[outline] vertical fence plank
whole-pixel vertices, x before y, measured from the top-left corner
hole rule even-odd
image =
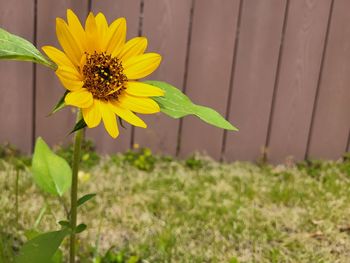
[[[139,26],[140,4],[140,0],[102,0],[104,1],[93,0],[92,5],[92,11],[96,14],[99,12],[105,13],[109,23],[110,23],[119,17],[125,17],[127,21],[127,38],[129,39],[138,35]],[[111,138],[103,127],[102,121],[99,127],[87,131],[87,137],[91,139],[95,142],[98,151],[104,153],[113,153],[127,150],[130,146],[131,138],[131,126],[124,122],[126,129],[119,126],[120,134],[118,138],[116,139]]]
[[[272,97],[276,71],[282,31],[286,7],[286,1],[266,0],[268,1],[244,1],[242,15],[236,64],[233,74],[233,80],[231,100],[229,112],[230,121],[238,126],[240,130],[239,132],[227,132],[227,138],[224,145],[225,151],[223,154],[223,160],[256,160],[261,154],[261,149],[265,144]]]
[[[53,107],[62,96],[64,94],[65,90],[58,80],[56,76],[52,70],[38,65],[36,74],[37,82],[36,117],[36,136],[41,136],[51,145],[69,141],[71,136],[66,136],[74,126],[75,118],[71,107],[67,107],[61,111],[49,117],[47,117]],[[66,11],[69,7],[78,14],[81,20],[85,20],[87,12],[87,1],[76,1],[72,0],[56,1],[38,0],[37,35],[38,47],[40,48],[45,45],[52,45],[60,48],[56,37],[55,24],[56,17],[60,17],[66,19]]]
[[[312,110],[316,92],[326,33],[331,4],[331,0],[319,1],[299,0],[301,1],[290,1],[290,6],[288,12],[287,26],[284,41],[279,80],[276,87],[277,88],[271,119],[270,132],[267,143],[269,160],[276,162],[282,162],[287,156],[292,155],[295,160],[303,160],[305,155],[309,129],[311,122]]]
[[[32,147],[32,133],[33,117],[32,113],[33,105],[33,64],[26,62],[0,61],[0,77],[1,81],[0,86],[0,118],[1,122],[0,135],[0,143],[9,142],[26,152],[30,152]],[[14,0],[12,1],[0,0],[0,26],[10,32],[21,36],[33,42],[34,22],[34,0],[30,1],[26,1]]]
[[[350,84],[350,25],[350,18],[348,10],[350,9],[350,1],[346,0],[335,0],[329,35],[328,46],[326,52],[320,87],[312,130],[308,157],[313,158],[328,158],[335,159],[341,157],[348,141],[350,125],[350,108],[349,104],[350,92],[349,84]]]
[[[192,98],[194,102],[212,107],[222,114],[225,115],[227,97],[229,89],[230,77],[236,30],[236,24],[239,11],[239,0],[224,0],[219,3],[213,0],[199,1],[195,2],[193,21],[193,28],[191,40],[187,87],[187,94]],[[183,122],[180,149],[180,155],[185,156],[195,151],[206,152],[217,159],[220,158],[223,134],[222,130],[203,123],[195,117],[186,117]]]
[[[186,57],[187,40],[189,25],[189,20],[192,1],[186,0],[176,0],[178,1],[168,0],[161,1],[155,0],[145,0],[143,24],[143,35],[147,37],[149,41],[149,46],[148,51],[161,53],[163,59],[159,69],[148,78],[151,79],[163,80],[171,83],[181,89],[183,84],[184,68]],[[142,116],[148,125],[148,129],[135,129],[135,135],[134,142],[141,146],[148,147],[159,153],[176,154],[178,129],[179,121],[170,118],[162,114],[148,116]]]

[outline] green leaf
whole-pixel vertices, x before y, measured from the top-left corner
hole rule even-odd
[[[51,263],[62,263],[63,261],[63,252],[61,250],[57,250],[53,257],[52,256]]]
[[[51,150],[41,137],[39,137],[36,142],[32,164],[32,168],[33,176],[34,180],[39,187],[44,191],[51,194],[61,196],[70,188],[71,184],[72,172],[70,167],[66,161],[51,151]]]
[[[69,228],[70,226],[70,222],[65,220],[62,220],[58,222],[63,228]]]
[[[70,133],[71,134],[77,131],[86,127],[87,125],[84,120],[83,118],[79,120],[76,124],[73,129]]]
[[[173,118],[179,118],[184,117],[188,115],[194,115],[198,117],[202,120],[211,125],[224,129],[237,131],[239,130],[230,123],[216,111],[208,107],[203,106],[194,104],[189,98],[178,89],[171,85],[165,82],[157,81],[145,81],[145,83],[158,87],[165,91],[165,95],[161,97],[152,97],[158,103],[160,107],[162,112]]]
[[[87,194],[82,197],[78,199],[77,204],[78,207],[82,205],[86,202],[90,200],[91,199],[97,195],[94,193],[91,194]]]
[[[203,106],[199,105],[194,105],[194,114],[202,120],[207,123],[220,128],[230,130],[238,131],[239,130],[235,127],[225,119],[216,111],[208,107]]]
[[[39,235],[25,243],[20,250],[19,254],[16,258],[15,263],[46,263],[50,262],[58,249],[63,240],[71,232],[67,229],[63,229],[59,231],[50,232]]]
[[[34,229],[29,229],[31,230],[26,230],[24,233],[24,234],[28,241],[29,240],[30,240],[40,235],[40,232],[38,230]]]
[[[54,107],[49,115],[49,116],[57,112],[62,109],[66,106],[65,103],[65,99],[66,95],[70,92],[69,91],[65,91],[64,95],[63,95]]]
[[[39,52],[34,45],[25,39],[13,34],[12,34],[1,28],[0,29],[0,59],[4,59],[24,61],[30,61],[38,63],[56,70],[57,66],[54,63]]]
[[[82,223],[83,224],[79,224],[76,228],[75,233],[78,233],[76,234],[83,232],[85,229],[86,231],[87,225]]]

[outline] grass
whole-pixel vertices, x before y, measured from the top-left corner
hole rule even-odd
[[[154,157],[148,150],[138,153],[130,152],[124,155],[107,156],[100,159],[93,154],[85,158],[88,164],[80,174],[80,196],[89,193],[97,193],[96,197],[81,208],[79,221],[88,224],[88,230],[80,234],[79,249],[80,262],[128,262],[168,262],[333,262],[350,262],[350,161],[338,162],[307,162],[295,165],[281,166],[258,165],[249,163],[220,164],[205,157],[195,156],[183,162],[164,157]],[[26,230],[34,228],[43,231],[60,227],[56,222],[65,217],[61,202],[40,192],[31,180],[29,169],[25,168],[20,174],[19,183],[19,221],[17,226],[16,219],[15,192],[16,178],[13,165],[3,158],[0,167],[0,224],[0,262],[12,262],[12,257],[25,239]],[[41,210],[43,215],[42,220],[37,220]],[[67,244],[63,244],[63,253],[67,253],[65,249]],[[63,202],[67,203],[68,195]]]

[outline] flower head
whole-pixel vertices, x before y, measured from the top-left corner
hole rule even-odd
[[[87,17],[84,28],[73,11],[67,9],[67,23],[61,18],[56,19],[56,34],[63,51],[51,46],[44,46],[43,49],[47,56],[57,64],[56,74],[65,88],[69,91],[65,98],[65,104],[81,108],[84,120],[89,128],[97,127],[102,120],[107,131],[115,139],[119,133],[116,118],[117,116],[135,126],[146,128],[146,123],[133,113],[149,114],[159,112],[160,108],[156,102],[149,97],[156,96],[161,96],[165,94],[160,88],[136,81],[147,76],[157,69],[161,61],[161,55],[154,53],[144,53],[147,46],[147,39],[143,37],[136,37],[126,42],[126,22],[125,18],[119,18],[109,25],[104,15],[99,12],[95,17],[92,12]]]

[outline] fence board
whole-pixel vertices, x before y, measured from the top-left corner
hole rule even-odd
[[[149,46],[148,51],[161,53],[163,59],[160,68],[148,78],[151,79],[164,80],[182,89],[186,55],[188,30],[189,28],[189,20],[192,1],[186,0],[176,0],[178,1],[168,0],[161,1],[155,0],[145,1],[143,20],[143,35],[147,37],[149,41]],[[179,121],[170,118],[162,114],[148,116],[142,116],[148,125],[148,129],[135,129],[135,135],[134,142],[142,146],[151,148],[154,152],[176,155],[178,129]]]
[[[25,1],[16,0],[8,1],[1,0],[0,26],[33,41],[35,23],[38,47],[48,44],[58,46],[55,31],[55,17],[66,17],[66,8],[73,8],[84,21],[90,2],[93,11],[105,13],[110,22],[120,16],[125,16],[128,21],[128,39],[142,33],[149,38],[149,50],[161,53],[164,59],[161,67],[150,79],[165,80],[184,90],[195,102],[215,108],[241,129],[238,133],[226,132],[208,125],[193,117],[187,117],[181,122],[160,115],[146,116],[145,120],[150,125],[147,130],[135,129],[134,133],[129,125],[126,130],[121,129],[121,135],[117,140],[111,139],[102,126],[87,131],[87,137],[95,139],[98,152],[111,153],[128,149],[132,142],[151,148],[156,152],[175,154],[177,149],[177,139],[180,138],[179,144],[180,156],[184,157],[195,151],[205,152],[217,159],[221,157],[226,160],[256,160],[260,154],[260,149],[265,143],[269,148],[269,158],[274,162],[282,162],[286,156],[293,155],[298,160],[308,158],[339,158],[350,146],[350,108],[348,103],[350,96],[350,35],[348,11],[350,7],[349,0],[271,0],[259,1],[237,0],[162,0],[103,0],[75,1],[71,0],[55,1],[37,0],[37,16],[35,21],[35,0]],[[67,134],[74,124],[75,117],[70,107],[49,118],[45,117],[64,91],[52,70],[39,65],[33,67],[30,63],[1,61],[0,66],[0,93],[0,119],[1,123],[0,142],[9,141],[27,152],[31,151],[34,136],[43,136],[51,145],[70,140]]]
[[[213,0],[206,1],[196,1],[195,6],[193,20],[193,28],[190,48],[190,52],[187,87],[187,94],[197,103],[212,107],[222,114],[225,114],[227,98],[229,87],[237,19],[239,10],[239,1],[226,0],[219,3]],[[195,151],[205,151],[216,159],[220,158],[223,135],[223,131],[217,128],[208,125],[193,117],[186,117],[183,122],[182,137],[180,147],[180,155],[185,156]]]
[[[279,80],[277,87],[276,97],[272,116],[270,116],[272,123],[268,142],[267,146],[270,160],[274,162],[282,162],[288,155],[292,155],[296,160],[303,160],[305,155],[309,128],[311,123],[312,107],[316,92],[324,44],[327,28],[327,23],[331,4],[331,0],[320,1],[316,0],[311,1],[305,0],[301,1],[290,1],[286,32],[284,39],[283,49]]]
[[[42,136],[49,144],[56,144],[69,141],[71,136],[66,136],[74,126],[75,118],[71,107],[68,107],[50,117],[46,117],[53,107],[62,96],[65,90],[58,80],[56,76],[52,70],[38,65],[37,70],[37,94],[36,105],[37,109],[36,120],[36,136]],[[38,48],[39,48],[45,45],[52,45],[60,48],[56,37],[55,26],[55,21],[56,17],[60,17],[66,19],[66,11],[69,7],[76,12],[80,17],[82,19],[86,17],[87,11],[87,1],[81,1],[68,0],[62,1],[56,1],[38,0],[37,34]]]
[[[129,39],[138,35],[139,26],[140,4],[140,0],[110,0],[98,1],[96,0],[92,2],[92,11],[96,14],[99,12],[103,12],[106,16],[110,24],[112,22],[119,17],[125,17],[127,20],[127,31],[128,29],[127,38]],[[124,122],[126,129],[119,126],[120,134],[118,138],[114,139],[110,137],[104,128],[102,121],[99,127],[93,129],[89,129],[87,133],[87,137],[92,139],[96,142],[96,146],[98,151],[104,153],[113,153],[129,149],[131,140],[131,126]]]
[[[30,152],[32,147],[32,130],[33,116],[32,112],[33,100],[33,66],[29,63],[6,61],[0,61],[0,77],[1,81],[0,88],[0,118],[1,122],[0,135],[0,142],[8,141],[20,148],[26,152]],[[34,1],[26,1],[14,0],[12,1],[0,0],[0,26],[12,33],[17,34],[29,40],[33,40],[34,18]]]
[[[245,1],[243,5],[242,16],[238,46],[237,60],[233,79],[232,94],[230,112],[230,121],[238,126],[240,130],[239,132],[227,132],[227,136],[223,158],[225,160],[257,160],[261,154],[261,149],[265,145],[272,97],[278,58],[281,37],[286,5],[286,1],[274,0],[266,1]]]
[[[309,151],[307,155],[311,158],[328,158],[335,159],[340,157],[344,152],[348,140],[350,125],[350,109],[349,105],[350,91],[349,85],[350,81],[350,76],[349,72],[350,66],[350,18],[348,11],[350,8],[350,2],[347,0],[335,0],[334,7],[330,29],[328,46],[326,52],[324,68],[322,76],[314,121],[312,131]]]

